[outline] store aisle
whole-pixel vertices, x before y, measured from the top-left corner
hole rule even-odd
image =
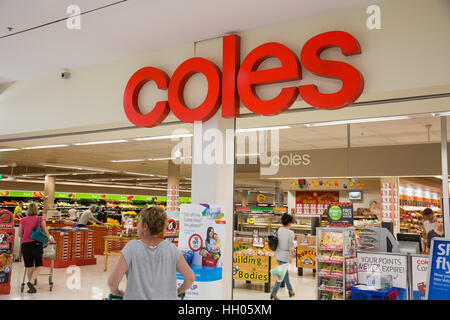
[[[97,265],[84,266],[80,267],[80,285],[79,289],[73,287],[74,283],[72,280],[75,273],[69,273],[70,269],[66,268],[54,268],[53,281],[54,283],[52,292],[49,291],[48,276],[43,275],[38,277],[37,293],[33,294],[26,293],[28,289],[26,285],[23,293],[19,292],[23,278],[24,266],[23,262],[13,262],[13,271],[11,285],[11,293],[8,295],[0,295],[0,300],[50,300],[54,299],[61,300],[100,300],[108,296],[109,292],[107,281],[110,272],[116,261],[119,257],[111,255],[108,259],[108,272],[103,272],[103,255],[97,255]],[[43,268],[42,273],[48,274],[51,268]],[[125,288],[125,282],[120,286]],[[68,288],[71,283],[72,289]]]
[[[278,297],[282,300],[316,300],[316,280],[313,271],[308,269],[303,269],[303,276],[298,276],[297,269],[295,266],[295,262],[293,262],[290,267],[290,277],[293,288],[295,292],[295,296],[291,298],[289,296],[286,288],[281,288],[278,292]],[[235,281],[235,287],[233,293],[233,300],[270,300],[270,293],[264,293],[264,284],[260,283],[254,283],[248,284],[244,281]]]
[[[112,256],[108,258],[108,271],[104,273],[103,268],[104,257],[101,255],[97,255],[97,264],[93,265],[80,267],[80,289],[74,288],[70,289],[68,284],[72,283],[74,273],[69,273],[69,268],[55,268],[53,278],[54,283],[52,292],[49,291],[48,276],[39,276],[37,288],[38,292],[35,294],[28,294],[26,285],[23,293],[20,292],[20,288],[24,270],[23,262],[15,262],[13,265],[13,270],[11,286],[11,293],[8,295],[0,295],[0,300],[100,300],[104,298],[110,293],[107,284],[107,280],[111,270],[118,258],[117,256]],[[294,300],[311,300],[315,299],[315,292],[316,284],[314,275],[312,270],[304,270],[303,275],[298,277],[294,262],[290,269],[291,282],[296,293],[295,297],[289,298],[288,293],[286,288],[280,288],[279,297],[283,300],[287,299]],[[259,283],[246,284],[245,281],[236,281],[233,296],[233,300],[269,300],[269,294],[264,292],[264,285]],[[42,273],[48,274],[51,268],[43,268]],[[125,278],[120,288],[125,288]]]

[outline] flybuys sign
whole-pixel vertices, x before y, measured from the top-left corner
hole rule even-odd
[[[427,300],[450,300],[450,239],[434,238],[432,241],[431,247],[427,281],[428,284],[426,292]]]
[[[338,225],[340,226],[353,225],[353,203],[335,203],[329,205],[327,209],[327,219],[329,224],[334,226]]]

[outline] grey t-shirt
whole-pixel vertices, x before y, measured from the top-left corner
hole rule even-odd
[[[87,210],[83,212],[78,222],[78,224],[81,224],[86,225],[89,221],[90,219],[95,218],[90,210]]]
[[[122,249],[122,254],[126,261],[128,267],[127,274],[127,284],[124,299],[127,300],[177,300],[177,286],[176,267],[180,254],[178,248],[171,243],[165,240],[161,242],[155,247],[148,246],[139,240],[132,240]]]
[[[285,262],[289,262],[290,256],[290,251],[293,249],[294,245],[294,238],[295,236],[293,231],[282,227],[278,229],[278,245],[276,250],[274,254],[275,259]]]

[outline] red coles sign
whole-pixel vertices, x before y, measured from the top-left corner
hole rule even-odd
[[[239,99],[252,112],[267,116],[280,114],[288,109],[295,101],[299,93],[305,102],[312,106],[323,109],[338,109],[350,105],[361,95],[364,85],[363,75],[355,68],[344,62],[324,60],[320,59],[320,54],[329,47],[338,46],[346,56],[362,53],[358,41],[348,33],[340,31],[332,31],[317,35],[306,42],[300,53],[300,61],[295,53],[282,44],[273,42],[260,45],[249,53],[240,64],[240,37],[236,35],[223,37],[223,52],[222,71],[212,62],[203,58],[192,58],[185,61],[176,69],[171,78],[164,71],[151,67],[144,67],[131,76],[127,84],[124,95],[124,109],[129,120],[138,127],[154,127],[161,123],[167,116],[171,110],[179,120],[185,122],[206,121],[212,117],[222,104],[222,118],[239,117]],[[342,87],[338,92],[330,94],[321,93],[317,87],[312,84],[283,88],[278,96],[270,100],[262,100],[255,94],[255,85],[292,81],[302,79],[301,63],[309,71],[320,76],[341,79]],[[202,104],[192,109],[186,106],[183,95],[186,83],[191,76],[199,72],[206,77],[208,84],[208,92]],[[147,81],[154,81],[159,89],[168,89],[168,101],[158,101],[150,113],[142,114],[139,109],[138,98],[140,90]],[[262,62],[274,56],[281,62],[281,67],[265,70],[257,70]]]

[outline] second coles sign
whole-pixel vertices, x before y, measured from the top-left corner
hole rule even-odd
[[[299,94],[308,105],[323,109],[338,109],[350,105],[358,99],[364,89],[364,80],[362,74],[355,68],[349,64],[339,61],[324,60],[320,58],[321,53],[332,46],[339,47],[345,56],[361,54],[361,49],[357,40],[351,34],[341,31],[331,31],[317,35],[306,42],[300,52],[300,58],[286,46],[275,42],[266,43],[254,48],[240,64],[240,37],[236,35],[223,37],[222,71],[212,62],[204,58],[196,57],[186,60],[176,69],[171,78],[162,70],[152,67],[144,67],[133,74],[126,85],[123,102],[126,115],[134,125],[144,127],[153,127],[158,125],[166,118],[170,111],[182,122],[208,121],[222,105],[222,118],[240,117],[240,100],[252,112],[266,116],[277,115],[287,110],[296,100]],[[283,88],[278,96],[269,100],[262,100],[255,94],[255,86],[259,85],[301,80],[302,76],[301,64],[309,71],[319,76],[340,79],[343,85],[338,92],[327,94],[321,92],[313,83]],[[187,106],[184,100],[184,88],[190,77],[196,73],[201,73],[206,77],[208,84],[208,91],[202,105],[192,109]],[[145,114],[141,114],[138,102],[139,92],[147,81],[154,81],[160,90],[168,90],[168,101],[158,101],[151,112]],[[266,60],[273,57],[281,62],[281,67],[264,70],[257,69]]]

